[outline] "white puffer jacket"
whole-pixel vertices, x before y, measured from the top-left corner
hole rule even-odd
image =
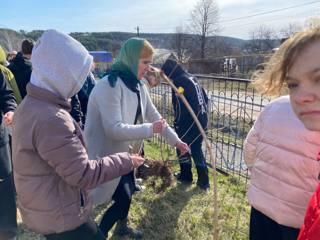
[[[316,159],[317,155],[320,150],[320,133],[307,130],[293,112],[290,103],[288,95],[279,98],[272,102],[263,110],[250,131],[245,142],[244,153],[245,161],[251,172],[251,181],[248,192],[248,197],[250,205],[275,221],[279,224],[296,228],[300,228],[302,224],[308,202],[319,181],[318,178],[320,171],[320,164]]]

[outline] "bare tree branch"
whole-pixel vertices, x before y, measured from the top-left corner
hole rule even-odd
[[[310,18],[306,21],[305,26],[308,28],[320,28],[320,18],[316,17],[312,17]]]
[[[251,38],[249,42],[246,46],[247,51],[251,53],[264,53],[272,51],[273,48],[275,48],[277,41],[277,37],[274,30],[265,25],[261,25],[256,28],[250,33],[251,37]]]
[[[178,59],[177,60],[181,63],[186,63],[189,59],[191,54],[189,50],[190,49],[190,45],[191,37],[186,32],[183,26],[180,26],[176,28],[176,32],[173,37],[172,42],[172,48],[175,52]]]
[[[191,12],[191,25],[190,23],[191,32],[199,36],[200,40],[200,57],[205,58],[206,51],[207,37],[216,35],[219,30],[218,17],[219,19],[219,9],[216,0],[199,0],[196,4],[194,8]]]
[[[299,24],[295,23],[289,23],[289,24],[280,30],[280,37],[281,39],[285,39],[290,37],[296,33],[302,30],[302,28]]]

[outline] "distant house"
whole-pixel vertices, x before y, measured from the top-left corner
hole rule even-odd
[[[94,73],[97,78],[101,78],[104,76],[106,71],[113,62],[113,57],[111,52],[103,51],[89,51],[90,55],[92,55],[95,63],[95,68]]]
[[[154,66],[157,67],[161,68],[161,67],[166,60],[168,59],[172,59],[178,62],[183,65],[183,66],[187,68],[188,66],[186,63],[188,62],[190,57],[184,56],[183,59],[187,62],[180,62],[178,57],[176,53],[172,50],[166,49],[156,49],[154,56],[153,63]]]
[[[224,74],[228,74],[226,75],[231,76],[229,75],[238,71],[238,67],[236,58],[234,57],[225,57],[224,60],[223,66],[223,70]]]
[[[161,67],[162,65],[166,60],[166,59],[170,57],[172,53],[172,51],[167,49],[155,49],[155,52],[153,60],[153,65],[157,67]]]
[[[94,62],[99,63],[111,63],[113,60],[112,54],[111,52],[103,51],[92,51],[88,52],[93,56],[94,60]]]

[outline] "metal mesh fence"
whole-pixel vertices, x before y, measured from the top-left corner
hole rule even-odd
[[[216,166],[221,173],[235,175],[247,178],[248,174],[247,169],[243,162],[243,146],[244,140],[261,110],[271,99],[263,97],[252,88],[249,80],[245,79],[219,77],[217,76],[197,75],[200,84],[205,90],[209,99],[208,110],[209,108],[209,123],[207,135],[214,145],[216,162]],[[163,117],[168,121],[170,125],[173,125],[173,112],[171,102],[171,88],[166,84],[163,84],[151,90],[151,97],[155,105]],[[159,137],[154,140],[159,140]]]
[[[243,145],[246,136],[263,107],[271,100],[262,96],[251,87],[250,81],[246,79],[230,78],[207,75],[197,75],[200,84],[205,90],[209,99],[208,107],[209,111],[209,123],[207,135],[213,146],[215,164],[218,175],[219,229],[219,239],[248,239],[249,214],[250,209],[245,196],[249,174],[243,158]],[[151,97],[155,105],[163,117],[173,126],[173,111],[171,101],[171,88],[166,84],[163,84],[151,90]],[[161,138],[156,137],[152,140],[161,145],[161,147],[170,148],[169,146],[163,143]],[[203,148],[208,162],[209,156],[204,145]],[[209,161],[208,166],[213,165]]]

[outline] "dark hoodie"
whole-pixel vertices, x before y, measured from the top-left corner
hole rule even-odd
[[[206,94],[204,90],[198,83],[196,77],[195,77],[187,72],[175,61],[171,59],[167,59],[162,68],[165,74],[172,80],[174,84],[177,88],[182,87],[184,90],[184,95],[191,106],[194,112],[197,116],[203,128],[206,129],[208,121],[207,111],[207,107],[208,99]],[[195,137],[197,137],[200,133],[193,120],[191,115],[180,98],[176,96],[175,92],[172,89],[172,101],[175,117],[174,121],[174,125],[179,136],[183,135],[188,131],[185,137],[182,140],[187,142]],[[190,129],[188,132],[189,127]]]
[[[3,121],[3,115],[8,112],[11,111],[15,111],[16,107],[16,103],[13,91],[12,91],[7,82],[2,72],[0,70],[0,147],[2,147],[9,142],[9,137],[7,131],[7,130]],[[0,160],[2,159],[0,156]]]
[[[15,58],[12,61],[8,67],[14,75],[22,98],[26,97],[26,86],[27,84],[30,80],[32,70],[32,66],[30,61],[28,59],[24,58],[22,52],[19,52]]]

